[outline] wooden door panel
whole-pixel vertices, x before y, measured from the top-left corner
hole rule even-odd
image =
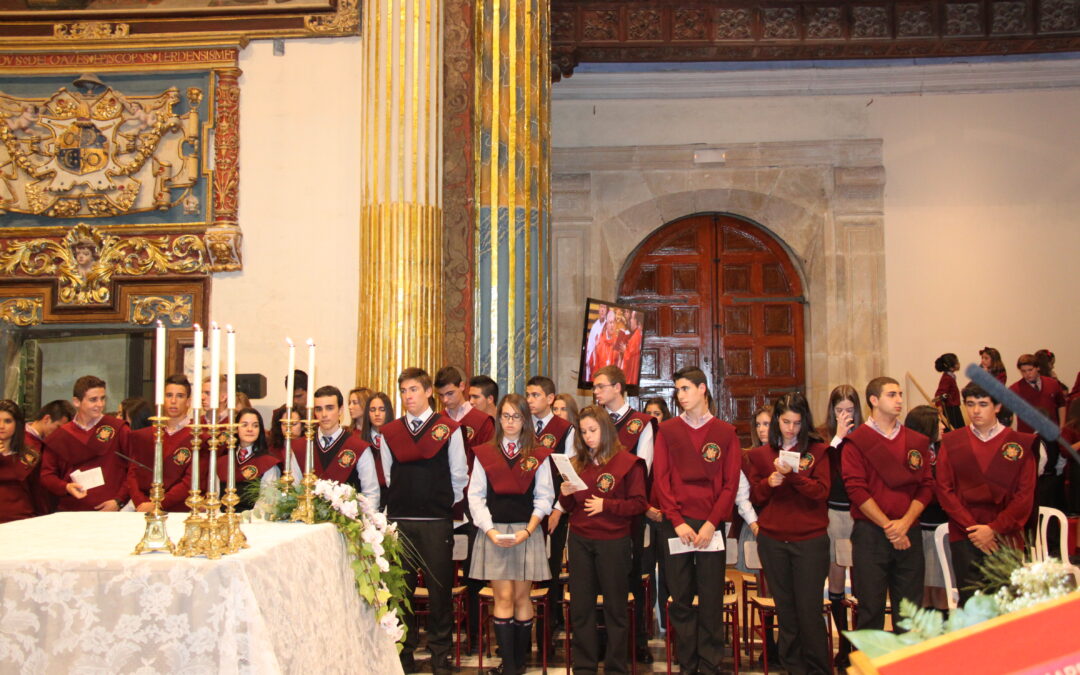
[[[803,388],[805,377],[802,290],[800,279],[785,249],[766,232],[753,224],[731,216],[699,215],[674,221],[646,239],[626,264],[619,286],[619,301],[640,306],[645,313],[641,387],[642,396],[670,393],[673,389],[672,374],[683,366],[697,365],[708,375],[721,418],[734,422],[747,443],[753,410],[783,393]]]

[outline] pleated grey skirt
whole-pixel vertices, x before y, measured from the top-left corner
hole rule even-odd
[[[550,568],[548,562],[544,537],[541,531],[534,532],[524,543],[509,548],[497,546],[485,533],[477,531],[474,543],[469,578],[482,580],[544,581],[550,579]],[[494,528],[501,534],[511,534],[526,528],[526,523],[494,523]]]

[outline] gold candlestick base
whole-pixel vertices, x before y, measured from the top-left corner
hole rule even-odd
[[[280,497],[284,498],[288,496],[293,485],[294,481],[294,476],[291,470],[286,470],[278,480],[278,487],[280,491]]]
[[[162,483],[157,482],[152,484],[150,494],[153,507],[145,516],[146,524],[142,539],[136,546],[133,554],[137,555],[162,551],[175,552],[175,546],[171,540],[166,529],[167,513],[161,510],[160,505],[164,492]]]
[[[217,559],[229,552],[226,540],[225,521],[220,511],[221,504],[216,495],[211,493],[205,501],[205,518],[202,524],[202,532],[198,554],[204,554],[210,559]]]
[[[190,509],[189,517],[185,520],[185,533],[176,545],[174,555],[188,557],[199,555],[203,532],[204,523],[206,519],[203,513],[203,498],[200,492],[196,490],[191,490],[185,503]]]
[[[249,546],[247,542],[246,537],[240,529],[240,515],[235,512],[235,507],[240,500],[235,488],[228,488],[221,501],[226,507],[225,513],[220,518],[223,524],[223,537],[228,553],[235,553]]]
[[[312,472],[307,472],[304,476],[301,483],[303,488],[301,493],[298,497],[298,503],[291,516],[292,522],[302,522],[313,525],[315,516],[314,511],[314,497],[313,488],[318,479],[316,475]]]

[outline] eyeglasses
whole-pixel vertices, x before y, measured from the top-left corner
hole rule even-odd
[[[512,422],[510,421],[519,422],[523,420],[522,415],[518,414],[508,414],[504,413],[501,415],[501,419],[506,422]]]

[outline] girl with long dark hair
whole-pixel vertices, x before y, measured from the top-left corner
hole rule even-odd
[[[38,515],[39,504],[37,478],[41,462],[41,452],[25,444],[25,419],[21,409],[13,400],[3,398],[0,402],[0,523],[28,518]]]

